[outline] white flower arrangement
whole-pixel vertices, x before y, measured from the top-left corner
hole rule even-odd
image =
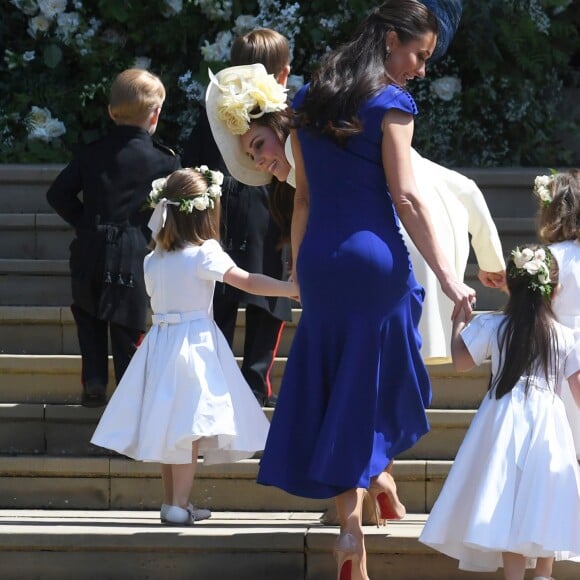
[[[544,296],[550,296],[552,291],[551,281],[549,273],[553,258],[549,249],[541,247],[535,250],[528,248],[520,250],[517,246],[511,253],[513,264],[508,265],[508,277],[512,277],[524,276],[529,278],[528,288],[534,291],[538,291]]]
[[[67,5],[67,0],[38,0],[38,6],[42,14],[47,18],[51,19],[61,13],[65,12]]]
[[[552,200],[552,185],[554,178],[554,176],[541,175],[536,177],[534,181],[534,193],[538,198],[543,206],[547,207],[551,204]]]
[[[432,81],[430,87],[433,93],[442,100],[447,101],[451,101],[455,96],[461,92],[461,81],[459,78],[451,76],[445,76]]]
[[[267,113],[276,112],[286,109],[287,105],[286,89],[279,84],[273,75],[267,75],[251,78],[243,78],[234,72],[222,74],[220,82],[209,69],[210,81],[218,87],[220,92],[217,102],[217,117],[225,123],[229,131],[235,135],[243,135],[248,131],[251,120],[262,116]]]
[[[66,133],[66,127],[59,119],[53,118],[49,109],[32,106],[30,111],[25,120],[28,132],[27,136],[29,140],[39,140],[47,143],[56,139]]]
[[[202,175],[205,179],[208,185],[207,189],[202,193],[190,198],[179,198],[172,200],[168,200],[164,197],[164,193],[167,182],[167,178],[159,178],[153,181],[151,185],[152,188],[148,196],[148,205],[153,208],[157,207],[159,203],[163,201],[167,204],[178,206],[178,211],[189,214],[195,209],[199,211],[203,211],[209,208],[213,209],[215,206],[215,200],[221,196],[221,187],[224,177],[223,173],[211,170],[205,165],[193,169]]]

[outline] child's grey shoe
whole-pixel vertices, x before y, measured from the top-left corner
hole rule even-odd
[[[210,518],[212,514],[209,509],[199,508],[195,508],[190,502],[186,509],[191,515],[195,521],[201,521]],[[160,512],[160,517],[161,523],[167,523],[167,512],[170,507],[175,507],[167,504],[162,504]]]
[[[167,509],[165,510],[163,523],[167,525],[176,526],[190,526],[194,524],[195,520],[191,513],[186,509],[181,508],[177,506],[166,506]]]

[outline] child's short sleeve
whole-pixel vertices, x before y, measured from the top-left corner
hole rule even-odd
[[[568,352],[565,359],[564,366],[564,377],[567,378],[571,376],[579,370],[580,370],[580,342],[576,342]]]
[[[491,356],[492,348],[493,343],[496,339],[499,327],[504,317],[497,314],[483,314],[475,317],[461,332],[461,337],[474,362],[479,365]]]
[[[211,280],[222,282],[224,274],[233,267],[235,267],[235,263],[227,253],[222,248],[217,240],[206,240],[201,247],[202,259],[199,265],[198,274],[202,279]]]

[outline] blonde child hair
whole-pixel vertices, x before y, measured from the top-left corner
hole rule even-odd
[[[553,243],[580,239],[580,170],[572,169],[567,172],[536,178],[534,192],[541,202],[538,218],[539,226],[539,237],[543,243]]]
[[[281,84],[285,84],[286,79],[290,70],[290,53],[288,40],[282,34],[270,29],[265,28],[254,30],[235,39],[232,45],[230,56],[232,66],[244,65],[258,63],[263,64],[269,74],[273,74]],[[283,75],[282,79],[277,77]]]
[[[154,74],[146,70],[132,68],[124,71],[117,75],[111,86],[109,102],[109,113],[115,124],[128,124],[139,125],[147,121],[151,114],[162,107],[166,94],[162,81]]]
[[[156,236],[153,242],[154,247],[158,244],[164,251],[174,251],[185,247],[189,243],[198,245],[209,239],[220,240],[220,207],[219,196],[212,198],[212,204],[205,209],[199,210],[193,207],[190,212],[183,211],[178,205],[167,205],[167,217],[164,225]],[[212,184],[199,170],[191,168],[185,168],[176,171],[169,175],[162,191],[162,196],[170,201],[183,203],[205,194]]]

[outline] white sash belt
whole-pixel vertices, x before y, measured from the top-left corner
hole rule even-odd
[[[162,326],[173,324],[177,324],[210,317],[209,313],[206,311],[191,311],[189,312],[174,313],[154,314],[152,316],[152,324]]]

